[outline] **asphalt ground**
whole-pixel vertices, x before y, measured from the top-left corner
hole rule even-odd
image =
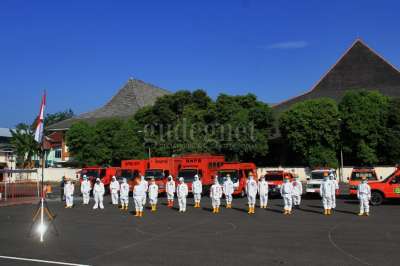
[[[332,216],[323,216],[319,198],[302,200],[302,210],[294,210],[293,216],[285,216],[281,213],[282,207],[282,199],[272,199],[267,210],[256,208],[256,215],[248,216],[245,199],[234,199],[233,209],[222,208],[221,213],[216,215],[211,213],[211,206],[209,197],[203,198],[202,209],[194,209],[192,197],[188,199],[188,210],[185,214],[178,213],[177,209],[168,209],[165,205],[167,200],[163,197],[156,214],[146,210],[143,218],[134,217],[132,211],[132,199],[130,203],[131,212],[123,212],[109,204],[107,196],[105,210],[92,210],[90,206],[82,206],[79,199],[75,200],[76,206],[72,209],[65,209],[60,201],[49,201],[49,207],[56,215],[55,224],[59,232],[58,237],[50,226],[46,234],[44,243],[40,243],[35,229],[33,237],[28,236],[32,217],[37,205],[25,205],[5,207],[0,208],[0,256],[5,256],[90,265],[326,265],[399,265],[400,235],[400,207],[398,203],[388,204],[371,208],[371,217],[357,217],[358,205],[357,201],[339,199],[337,209]],[[40,265],[44,263],[1,258],[0,265]]]

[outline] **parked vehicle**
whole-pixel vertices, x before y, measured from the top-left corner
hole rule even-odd
[[[165,187],[167,180],[168,176],[171,175],[176,179],[177,175],[182,163],[182,159],[178,157],[152,157],[149,161],[148,169],[145,170],[144,175],[146,180],[148,181],[152,178],[154,178],[159,189],[160,194],[161,193],[165,192]]]
[[[374,205],[380,205],[386,199],[400,199],[400,167],[397,167],[395,171],[388,177],[382,181],[369,181],[369,184],[371,188],[371,204]]]
[[[280,196],[280,189],[284,181],[284,177],[288,176],[292,181],[294,177],[292,173],[280,170],[276,170],[274,171],[267,171],[265,175],[264,176],[269,186],[269,194],[272,196]]]
[[[109,189],[109,186],[111,182],[112,177],[116,175],[116,173],[119,168],[117,167],[98,167],[94,166],[96,167],[87,167],[83,168],[80,172],[80,180],[82,181],[84,175],[86,175],[92,184],[93,185],[96,179],[100,178],[105,187],[105,188],[108,193]]]
[[[255,179],[257,179],[257,175],[256,166],[254,163],[249,163],[231,162],[227,163],[225,162],[218,170],[217,174],[218,174],[219,183],[222,185],[224,183],[225,177],[229,174],[234,185],[235,190],[233,195],[245,196],[245,187],[247,179],[249,173],[252,172]]]
[[[376,181],[378,180],[377,175],[374,168],[372,167],[365,167],[361,168],[353,168],[351,175],[348,179],[349,183],[349,193],[352,197],[357,195],[357,190],[359,183],[360,185],[361,179],[365,176],[368,180],[369,181]]]
[[[214,177],[220,167],[224,164],[225,160],[224,156],[217,155],[203,154],[193,154],[189,155],[185,155],[180,157],[182,160],[182,164],[180,169],[178,172],[178,177],[183,177],[188,185],[190,193],[192,189],[192,183],[196,174],[200,176],[203,186],[203,193],[207,193],[213,182]]]
[[[130,190],[132,191],[134,186],[134,180],[144,174],[147,168],[149,163],[147,159],[143,160],[125,160],[121,161],[121,168],[116,171],[116,177],[119,182],[121,182],[123,178],[126,178],[130,186]]]
[[[307,178],[306,189],[306,193],[309,194],[319,194],[320,190],[320,187],[324,179],[324,176],[329,176],[329,173],[333,172],[335,177],[336,182],[338,182],[337,178],[336,169],[322,168],[320,169],[315,169],[311,171],[311,175]],[[339,190],[336,190],[336,194],[339,194]]]

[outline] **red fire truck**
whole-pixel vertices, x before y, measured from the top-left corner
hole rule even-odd
[[[80,172],[80,180],[82,180],[84,175],[86,175],[93,185],[94,181],[95,182],[96,178],[100,178],[106,188],[107,192],[110,183],[113,176],[115,176],[117,171],[120,168],[114,167],[107,167],[109,168],[94,166],[96,167],[87,167],[83,168]]]
[[[368,182],[371,189],[371,204],[374,205],[379,205],[386,199],[400,199],[400,167],[397,167],[395,171],[388,177],[382,181],[370,181]]]
[[[159,188],[159,192],[161,193],[165,192],[165,185],[167,181],[167,176],[172,175],[175,179],[180,168],[182,163],[182,159],[178,157],[154,157],[149,160],[148,168],[145,171],[144,175],[146,180],[150,181],[151,178],[155,178],[155,180]]]
[[[189,188],[190,192],[192,188],[192,183],[196,174],[200,176],[203,186],[203,193],[207,193],[214,180],[214,177],[220,167],[224,164],[225,160],[224,156],[219,155],[201,154],[192,154],[188,155],[184,155],[180,157],[182,160],[182,164],[177,177],[183,177]]]
[[[149,160],[145,159],[143,160],[122,160],[121,163],[121,168],[117,170],[116,174],[117,180],[122,181],[123,178],[126,178],[130,187],[131,192],[134,186],[134,182],[135,178],[140,177],[140,176],[145,174],[145,172],[149,165]]]
[[[245,196],[245,187],[249,172],[251,172],[256,180],[258,179],[257,177],[256,164],[252,163],[228,162],[230,163],[224,163],[218,170],[218,175],[219,183],[222,185],[228,173],[230,175],[231,179],[234,184],[235,190],[233,195],[239,195],[243,197]]]
[[[293,173],[287,172],[281,170],[277,170],[275,171],[267,171],[265,175],[264,176],[269,185],[269,194],[272,196],[280,196],[280,189],[283,183],[284,176],[288,176],[292,181],[293,177]]]
[[[359,183],[360,185],[361,179],[365,176],[368,180],[369,181],[376,181],[378,180],[377,175],[373,167],[365,167],[361,168],[353,168],[350,178],[348,178],[349,184],[349,193],[352,197],[357,195],[357,190]]]

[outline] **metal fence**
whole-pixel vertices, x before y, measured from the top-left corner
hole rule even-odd
[[[37,201],[40,195],[40,183],[37,177],[37,170],[13,169],[2,169],[1,172],[7,176],[4,181],[0,182],[0,206],[11,205],[21,203],[27,203]]]

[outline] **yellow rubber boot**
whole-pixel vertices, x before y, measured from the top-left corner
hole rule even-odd
[[[255,214],[255,207],[252,207],[252,214]]]
[[[138,211],[136,211],[134,216],[137,217],[141,216],[140,215],[140,212]]]
[[[139,213],[139,217],[143,217],[143,211],[140,211]]]
[[[369,216],[370,215],[369,212],[365,212],[365,216]]]
[[[358,212],[358,216],[363,216],[365,214],[361,212],[359,214]]]
[[[249,207],[248,214],[252,214],[252,210],[251,207]]]

